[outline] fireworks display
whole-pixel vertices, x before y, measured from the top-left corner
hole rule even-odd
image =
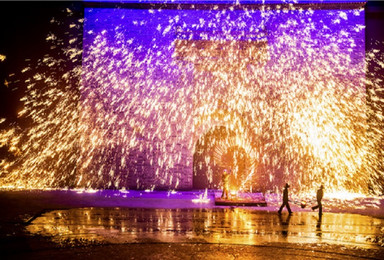
[[[61,54],[61,58],[43,56],[36,67],[26,67],[22,71],[33,75],[26,81],[27,89],[23,100],[24,108],[18,115],[31,121],[27,128],[4,127],[0,135],[0,146],[6,146],[12,156],[0,162],[0,188],[113,188],[165,189],[192,188],[196,178],[204,175],[208,183],[216,184],[223,167],[230,168],[237,181],[235,189],[250,190],[275,190],[287,181],[294,190],[307,191],[323,184],[329,192],[345,191],[366,194],[379,191],[382,186],[381,143],[383,139],[381,84],[380,77],[367,72],[367,65],[384,69],[379,51],[365,52],[365,27],[363,6],[344,9],[324,9],[291,5],[274,6],[260,5],[252,7],[235,5],[222,8],[214,5],[201,9],[172,9],[86,8],[84,18],[69,24],[70,31],[83,30],[83,40],[75,33],[64,42],[54,32],[46,37]],[[69,67],[65,64],[79,62],[83,65]],[[0,120],[0,126],[6,124],[8,120]],[[83,41],[83,48],[78,46],[78,41]]]

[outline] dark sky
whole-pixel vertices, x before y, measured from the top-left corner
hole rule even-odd
[[[382,1],[369,1],[366,5],[366,39],[367,47],[369,48],[371,43],[370,39],[384,42],[384,0],[380,0]]]
[[[50,22],[52,18],[61,19],[67,19],[66,8],[80,12],[76,15],[81,15],[82,6],[82,2],[73,2],[67,1],[63,2],[55,1],[28,1],[24,2],[18,1],[0,1],[0,54],[6,56],[6,59],[0,63],[0,118],[7,117],[11,122],[16,119],[17,112],[22,106],[19,100],[23,94],[25,86],[23,82],[26,76],[20,71],[24,68],[33,64],[37,59],[41,58],[50,51],[50,45],[46,40],[47,35],[52,31],[56,30],[57,25]]]

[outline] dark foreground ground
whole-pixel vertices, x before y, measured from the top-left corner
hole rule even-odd
[[[143,192],[127,192],[122,195],[111,192],[95,193],[82,193],[63,191],[0,191],[0,259],[384,259],[384,219],[375,217],[357,214],[325,212],[321,219],[316,212],[300,211],[293,205],[295,213],[290,217],[286,212],[281,216],[276,214],[277,205],[265,207],[246,208],[238,207],[216,207],[212,202],[200,203],[192,202],[192,198],[199,197],[199,193],[189,192],[174,194],[162,192],[151,195]]]

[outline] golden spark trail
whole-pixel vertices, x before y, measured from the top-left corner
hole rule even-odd
[[[216,7],[206,11],[206,20],[202,17],[191,23],[181,12],[169,12],[168,20],[156,26],[157,33],[165,38],[176,32],[187,35],[192,32],[190,37],[174,37],[169,43],[162,45],[154,40],[147,46],[138,39],[127,36],[122,26],[116,26],[113,30],[85,31],[92,39],[86,47],[86,53],[75,47],[78,38],[71,37],[66,48],[60,49],[68,61],[82,60],[82,66],[63,72],[58,69],[66,61],[45,56],[40,63],[40,67],[29,80],[20,116],[31,121],[31,126],[23,130],[13,127],[0,131],[0,146],[4,146],[17,158],[0,161],[0,188],[56,188],[63,187],[99,189],[108,188],[129,188],[132,184],[141,189],[167,188],[176,189],[181,186],[186,172],[192,176],[194,154],[199,152],[196,144],[200,141],[209,152],[201,163],[207,166],[207,176],[211,181],[217,167],[231,167],[239,179],[238,188],[248,190],[257,185],[266,189],[274,189],[289,181],[295,190],[308,191],[323,183],[328,191],[366,194],[379,191],[383,175],[381,162],[383,133],[382,99],[380,95],[383,87],[378,75],[371,75],[365,70],[368,63],[384,68],[376,50],[365,56],[359,52],[363,46],[353,34],[364,35],[364,24],[347,23],[351,19],[364,14],[362,9],[329,12],[327,18],[334,24],[346,24],[345,28],[332,31],[325,23],[319,29],[319,14],[312,9],[304,10],[289,4],[289,8],[274,9],[264,6],[249,10],[228,9],[220,10]],[[142,28],[161,11],[151,9],[147,14],[149,20],[136,19],[128,26]],[[249,29],[246,25],[253,16],[260,18],[261,22]],[[216,133],[220,128],[221,134],[204,140],[205,135]],[[46,40],[57,41],[56,35],[50,35]],[[274,29],[266,32],[265,27],[274,25]],[[252,33],[254,38],[247,40],[242,39]],[[8,122],[0,120],[0,126]],[[29,73],[32,67],[23,71]]]

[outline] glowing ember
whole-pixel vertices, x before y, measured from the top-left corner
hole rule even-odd
[[[62,72],[65,61],[46,56],[40,62],[38,71],[27,81],[27,93],[22,99],[25,108],[18,114],[33,121],[31,126],[23,130],[15,127],[0,132],[0,146],[6,146],[15,159],[1,160],[0,187],[28,188],[68,187],[93,189],[108,188],[140,188],[152,191],[156,188],[191,188],[194,153],[199,153],[195,145],[206,134],[218,127],[225,129],[225,136],[205,143],[207,152],[200,166],[205,165],[207,178],[211,182],[219,167],[231,167],[238,181],[236,190],[275,189],[288,180],[295,190],[314,190],[321,182],[329,192],[350,192],[362,194],[380,191],[379,182],[383,175],[380,163],[382,156],[382,112],[374,107],[384,102],[376,90],[381,88],[381,81],[366,73],[366,63],[374,63],[384,69],[384,63],[377,62],[379,53],[374,50],[365,57],[364,42],[364,9],[338,10],[304,10],[290,5],[281,9],[262,6],[252,9],[230,8],[223,10],[214,7],[210,10],[172,10],[86,9],[84,52],[74,46],[79,39],[73,36],[62,50],[68,61],[83,59],[83,66]],[[47,36],[47,41],[60,42],[54,34]],[[84,20],[71,24],[70,29],[77,29]],[[367,101],[366,86],[369,86],[370,101],[374,101],[373,105]],[[22,70],[26,73],[34,69],[29,67]]]
[[[211,201],[210,197],[209,199],[208,196],[208,191],[206,188],[204,194],[200,194],[199,196],[200,197],[196,199],[192,199],[192,202],[195,203],[210,203]]]

